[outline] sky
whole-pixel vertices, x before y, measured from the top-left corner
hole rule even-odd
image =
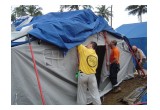
[[[112,21],[112,27],[115,29],[122,25],[122,24],[126,24],[135,23],[139,22],[138,19],[137,15],[133,16],[134,15],[128,15],[128,11],[125,11],[125,8],[129,5],[121,4],[119,5],[117,4],[113,5],[112,6],[113,16]],[[61,6],[57,5],[53,5],[55,6],[51,5],[47,5],[43,4],[45,5],[38,5],[43,8],[42,12],[45,14],[49,12],[55,12],[59,11],[59,7]],[[147,21],[147,14],[144,14],[142,17],[142,21],[145,22]],[[94,8],[94,12],[96,9],[95,7],[99,6],[97,5],[92,5]],[[106,7],[108,7],[112,5],[106,5]],[[111,24],[110,21],[109,24]]]

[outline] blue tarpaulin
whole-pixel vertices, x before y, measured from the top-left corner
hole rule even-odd
[[[142,105],[147,105],[147,93],[142,96],[140,101],[142,102],[140,103],[145,103]]]
[[[147,22],[143,22],[141,23],[125,24],[117,28],[116,31],[121,34],[127,37],[131,45],[135,45],[143,51],[146,56],[147,56]],[[147,64],[146,65],[145,63],[144,68],[147,69]]]
[[[34,17],[30,23],[26,25],[33,25],[33,29],[27,33],[35,37],[44,41],[46,41],[59,47],[65,51],[66,51],[82,43],[90,36],[97,33],[102,31],[105,30],[109,33],[120,39],[122,39],[121,34],[117,33],[112,27],[108,25],[107,21],[101,16],[97,16],[89,9],[85,9],[87,10],[82,10],[66,12],[52,12],[45,15]],[[23,28],[21,27],[16,30],[20,30]]]

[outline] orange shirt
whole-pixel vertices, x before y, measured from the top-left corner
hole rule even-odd
[[[117,59],[117,63],[116,61],[117,65],[119,62],[120,53],[118,47],[115,47],[111,49],[110,59],[110,63],[114,62],[112,61],[116,59]]]

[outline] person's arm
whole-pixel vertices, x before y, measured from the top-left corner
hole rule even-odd
[[[109,46],[110,42],[110,41],[107,35],[107,32],[105,31],[103,31],[103,35],[106,39],[105,43],[106,42]]]
[[[139,56],[140,56],[140,60],[139,62],[141,65],[142,61],[142,57],[143,59],[141,51],[138,50]]]
[[[108,38],[107,32],[105,31],[103,31],[102,34],[103,35],[105,39],[105,43],[109,44],[107,45],[110,46],[110,40]],[[109,69],[110,63],[107,59],[106,63],[106,67],[109,72],[110,67]],[[106,47],[106,51],[109,51],[107,49]]]

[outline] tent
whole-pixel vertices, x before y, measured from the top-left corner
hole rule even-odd
[[[117,32],[122,34],[123,35],[124,35],[128,38],[131,45],[135,45],[139,48],[142,49],[142,50],[147,57],[147,22],[142,22],[140,23],[124,24],[117,28],[116,29]],[[144,65],[145,69],[147,69],[147,64]]]
[[[84,44],[85,45],[91,41],[97,42],[98,46],[96,51],[99,59],[98,62],[98,66],[96,75],[100,94],[101,97],[113,89],[111,83],[108,77],[109,72],[105,65],[109,58],[110,49],[106,49],[104,38],[101,33],[104,30],[108,32],[108,36],[111,40],[116,39],[118,43],[117,46],[119,47],[121,55],[120,60],[120,70],[118,74],[118,85],[124,80],[132,78],[134,76],[133,71],[133,66],[132,57],[130,53],[127,45],[122,36],[110,27],[106,21],[100,16],[96,16],[91,10],[87,9],[88,10],[83,10],[67,12],[63,12],[49,13],[45,15],[39,16],[28,20],[31,22],[24,24],[19,27],[15,27],[16,31],[12,31],[11,52],[11,105],[40,105],[45,99],[45,104],[50,105],[76,105],[77,87],[77,80],[74,74],[78,71],[77,51],[76,46],[80,44]],[[38,80],[34,67],[36,65],[39,77],[40,84]],[[90,97],[88,94],[88,104],[90,101]],[[35,65],[32,65],[35,58]],[[41,92],[44,95],[41,98]],[[32,47],[33,52],[30,51]],[[33,59],[32,55],[34,55],[34,59]]]

